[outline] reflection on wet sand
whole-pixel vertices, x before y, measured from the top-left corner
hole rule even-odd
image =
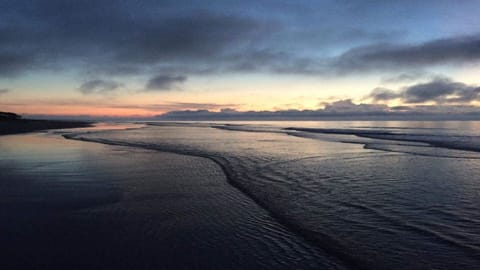
[[[2,269],[9,269],[195,269],[297,269],[342,268],[340,264],[283,227],[246,196],[228,184],[220,168],[212,162],[206,159],[139,149],[66,140],[55,134],[38,133],[25,135],[0,136],[0,208]]]

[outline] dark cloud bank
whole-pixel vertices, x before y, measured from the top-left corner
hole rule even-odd
[[[297,11],[279,3],[255,3],[261,8],[285,12],[289,16],[280,17],[267,14],[260,16],[250,11],[248,3],[241,9],[231,8],[221,1],[209,3],[208,8],[197,3],[162,1],[94,1],[28,0],[22,1],[4,0],[0,5],[0,76],[11,77],[28,71],[45,69],[60,70],[67,67],[93,74],[179,74],[184,77],[193,74],[230,72],[266,72],[300,74],[335,75],[362,72],[407,69],[434,65],[478,62],[480,58],[480,35],[475,35],[438,39],[416,44],[397,43],[396,37],[388,32],[370,33],[366,29],[341,26],[318,25],[299,16],[291,18]],[[346,43],[341,36],[346,36],[353,45],[337,56],[325,55],[314,55],[309,52],[320,52],[329,46],[340,46],[344,48]],[[337,19],[333,20],[327,12],[325,23],[342,24]],[[302,11],[307,15],[311,7]],[[160,90],[168,85],[160,83]]]
[[[269,24],[261,22],[247,16],[189,8],[187,4],[174,5],[168,2],[145,1],[141,4],[127,1],[62,1],[58,0],[44,1],[11,1],[5,0],[0,5],[0,76],[8,77],[20,74],[27,71],[43,69],[58,69],[66,66],[81,69],[95,73],[101,72],[107,74],[136,74],[154,69],[172,70],[179,66],[186,72],[217,69],[219,63],[227,58],[230,50],[242,51],[247,49],[244,42],[261,38],[269,29]]]
[[[351,49],[332,61],[333,67],[340,72],[354,72],[364,70],[382,70],[380,69],[395,70],[406,68],[426,67],[441,64],[470,63],[480,60],[480,35],[470,35],[472,36],[450,37],[452,38],[439,39],[419,44],[391,44],[387,43],[370,45]]]

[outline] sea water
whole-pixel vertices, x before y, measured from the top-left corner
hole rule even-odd
[[[94,132],[80,132],[66,135],[67,138],[198,156],[212,160],[221,166],[230,184],[242,191],[288,228],[348,267],[370,269],[477,269],[480,265],[480,141],[480,122],[445,122],[388,121],[380,122],[149,122],[145,128]]]

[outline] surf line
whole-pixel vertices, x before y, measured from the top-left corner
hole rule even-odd
[[[280,224],[318,249],[322,251],[328,255],[330,259],[347,269],[356,269],[363,270],[371,269],[368,263],[359,258],[350,255],[347,248],[342,245],[339,241],[323,233],[311,231],[285,218],[280,214],[276,213],[271,207],[256,196],[246,188],[236,182],[233,170],[229,169],[227,160],[223,158],[209,155],[199,152],[184,150],[176,150],[168,149],[153,145],[149,145],[129,143],[119,141],[100,139],[92,139],[81,137],[82,133],[77,134],[63,134],[62,136],[66,139],[103,144],[116,146],[120,146],[138,148],[163,152],[197,157],[209,159],[219,166],[224,174],[228,183],[236,189],[246,195],[255,203],[265,210],[267,214]]]

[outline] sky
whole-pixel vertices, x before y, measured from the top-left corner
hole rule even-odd
[[[185,111],[232,113],[251,111],[316,111],[322,114],[395,113],[401,112],[454,113],[475,113],[480,111],[480,93],[478,72],[480,65],[480,1],[459,0],[389,1],[353,1],[335,0],[313,1],[247,1],[136,1],[0,0],[0,110],[30,115],[145,117]]]

